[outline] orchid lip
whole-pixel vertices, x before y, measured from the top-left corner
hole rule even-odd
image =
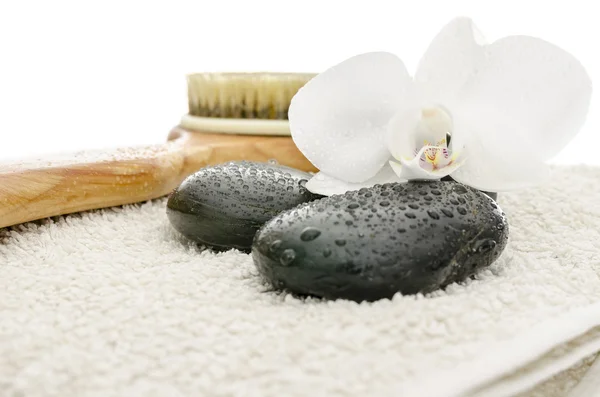
[[[453,130],[453,122],[450,112],[444,107],[440,105],[432,105],[411,110],[400,115],[390,126],[392,137],[391,143],[396,142],[404,142],[413,146],[410,152],[405,151],[403,155],[397,156],[403,151],[390,148],[394,158],[398,161],[393,167],[396,171],[400,171],[399,176],[404,179],[436,179],[447,175],[461,165],[457,161],[461,159],[460,151],[454,151],[450,143]],[[405,138],[394,139],[393,134],[399,134]]]

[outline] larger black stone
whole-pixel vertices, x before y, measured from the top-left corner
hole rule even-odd
[[[304,185],[311,175],[285,166],[248,162],[231,162],[229,163],[205,168],[190,176],[170,195],[167,205],[168,218],[175,229],[187,237],[216,250],[225,250],[233,248],[249,252],[255,233],[264,223],[283,211],[319,197],[305,189]]]
[[[384,185],[322,199],[283,213],[266,223],[256,235],[252,250],[253,260],[260,273],[276,287],[300,294],[317,296],[331,299],[342,298],[358,301],[388,298],[399,292],[403,294],[426,293],[463,280],[491,264],[503,251],[508,239],[508,225],[503,212],[494,201],[483,193],[455,182],[436,181]]]

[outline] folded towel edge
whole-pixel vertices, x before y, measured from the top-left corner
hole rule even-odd
[[[461,364],[451,369],[435,375],[436,382],[426,382],[421,378],[416,378],[401,389],[405,395],[426,395],[430,397],[460,397],[469,396],[481,389],[498,381],[509,374],[538,360],[555,348],[583,336],[595,328],[600,326],[600,301],[582,308],[578,308],[551,320],[541,322],[517,337],[501,342],[484,352],[475,360]],[[574,363],[595,352],[588,349],[572,356]],[[547,372],[537,383],[541,382],[561,371],[558,367],[554,370]],[[524,386],[525,389],[535,386],[534,383]],[[470,383],[463,382],[466,379],[473,379]],[[470,374],[466,378],[463,374]]]

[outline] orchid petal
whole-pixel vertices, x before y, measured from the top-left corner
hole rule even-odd
[[[454,102],[454,97],[461,87],[465,84],[475,71],[477,65],[484,58],[484,39],[471,19],[462,17],[453,20],[444,27],[435,37],[420,61],[415,76],[415,80],[418,84],[420,92],[425,100],[437,102],[443,104],[450,104]]]
[[[405,159],[412,159],[418,150],[423,144],[419,140],[416,133],[417,127],[421,120],[421,115],[419,109],[409,109],[411,110],[397,112],[392,118],[389,123],[385,134],[387,146],[390,153],[396,160]]]
[[[413,84],[402,61],[393,54],[378,52],[353,57],[316,76],[300,89],[292,100],[289,111],[289,122],[293,140],[302,153],[323,173],[334,178],[353,183],[359,183],[369,180],[387,163],[389,156],[384,137],[386,126],[391,118],[411,96]]]
[[[574,57],[558,47],[539,39],[523,36],[512,36],[500,40],[486,47],[486,59],[478,68],[478,72],[468,82],[460,93],[460,107],[468,110],[468,114],[461,110],[469,119],[470,128],[476,133],[471,135],[483,137],[480,143],[486,148],[475,152],[489,159],[470,159],[470,164],[481,164],[492,159],[508,158],[513,164],[524,163],[534,157],[540,161],[552,158],[578,133],[586,118],[592,90],[591,81],[583,66]],[[493,180],[485,183],[493,187]],[[499,186],[504,186],[505,181],[499,181]],[[522,151],[523,146],[532,150]],[[502,164],[493,164],[498,168]]]
[[[500,155],[488,144],[483,145],[477,140],[471,140],[469,147],[469,157],[467,162],[450,175],[457,181],[483,191],[496,192],[503,192],[526,188],[537,185],[546,181],[550,174],[548,165],[541,161],[534,155],[536,148],[519,146],[521,151],[531,153],[528,158],[524,153],[514,158]]]
[[[322,172],[318,173],[306,183],[306,188],[313,193],[328,196],[336,194],[343,194],[348,191],[358,190],[364,187],[368,188],[378,184],[404,182],[398,178],[396,174],[387,163],[376,175],[368,180],[361,183],[351,183],[340,180],[330,176]]]
[[[468,160],[459,168],[451,174],[452,178],[462,183],[484,191],[498,192],[526,188],[542,182],[548,175],[548,168],[540,157],[535,147],[516,140],[512,141],[512,146],[508,152],[499,152],[495,146],[494,140],[487,135],[477,134],[479,128],[474,126],[482,125],[478,113],[472,111],[468,108],[463,107],[453,109],[453,120],[456,133],[452,136],[451,145],[453,151],[462,146],[468,154]],[[510,120],[499,120],[495,126],[500,130],[511,127]]]

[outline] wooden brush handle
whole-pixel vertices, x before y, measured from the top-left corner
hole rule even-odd
[[[299,151],[290,137],[247,136],[190,132],[177,127],[172,130],[167,143],[155,146],[120,149],[98,152],[83,152],[46,161],[0,164],[0,228],[39,219],[76,212],[144,201],[166,195],[179,185],[187,176],[206,166],[233,160],[245,160],[265,162],[275,158],[280,164],[307,171],[317,171]]]

